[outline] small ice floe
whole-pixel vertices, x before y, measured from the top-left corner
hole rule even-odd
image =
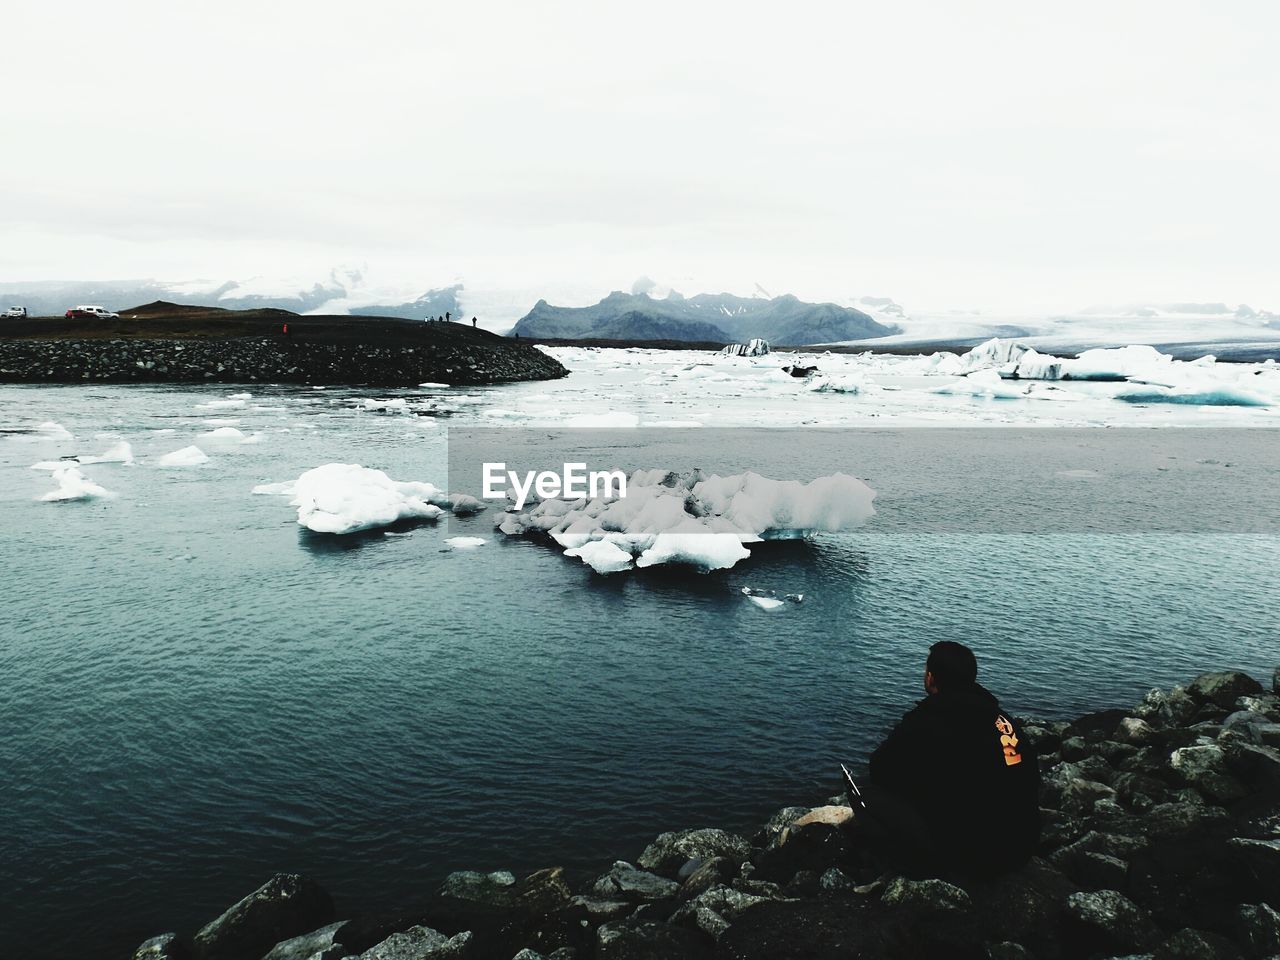
[[[220,426],[204,434],[207,438],[212,440],[242,442],[246,436],[242,431],[233,426]]]
[[[751,555],[745,544],[774,539],[803,538],[815,532],[835,532],[859,526],[873,515],[874,492],[860,480],[840,473],[806,482],[773,480],[753,473],[724,477],[694,471],[682,474],[661,470],[637,470],[628,475],[626,496],[542,500],[522,510],[509,511],[496,520],[498,528],[507,535],[546,535],[567,552],[602,573],[672,563],[688,564],[704,571],[728,568]]]
[[[1027,387],[1015,385],[1013,381],[1004,380],[994,369],[982,369],[966,375],[953,382],[934,389],[933,393],[945,395],[970,396],[981,398],[1005,400],[1022,399],[1027,396]]]
[[[210,458],[197,446],[191,445],[161,456],[157,462],[161,467],[185,467],[201,465],[208,462]]]
[[[452,388],[450,384],[439,382],[424,382],[417,385],[421,388],[434,389],[447,389]]]
[[[47,421],[39,424],[34,428],[34,432],[42,435],[46,438],[53,439],[70,439],[73,435],[60,424],[53,421]]]
[[[817,375],[809,378],[805,385],[808,390],[821,393],[833,393],[858,394],[867,391],[868,383],[865,377],[857,373],[838,376]]]
[[[1088,469],[1069,469],[1065,470],[1057,471],[1057,475],[1067,479],[1080,480],[1090,480],[1099,478],[1100,474],[1095,471]]]
[[[232,398],[231,399],[215,400],[202,403],[196,405],[196,410],[207,410],[238,409],[246,406],[246,399]]]
[[[409,413],[409,406],[407,400],[403,398],[380,399],[370,398],[365,398],[361,400],[359,409],[372,412],[397,413]]]
[[[253,395],[250,393],[242,392],[240,393],[230,394],[228,399],[233,400],[246,401],[252,399]]]
[[[414,481],[395,481],[382,471],[355,464],[330,463],[307,471],[291,482],[257,485],[252,493],[291,496],[291,506],[296,506],[298,523],[314,532],[342,535],[383,527],[405,520],[436,520],[448,509],[461,513],[474,512],[471,505],[480,503],[476,498],[461,494],[450,495],[429,483]]]
[[[455,549],[473,549],[483,545],[488,541],[484,538],[465,536],[450,537],[444,541],[447,545]]]
[[[749,587],[742,587],[741,593],[758,606],[767,610],[777,609],[788,603],[799,603],[803,601],[805,594],[790,593],[779,599],[775,591],[771,590],[760,590]]]
[[[134,458],[131,446],[127,441],[122,441],[109,448],[100,455],[96,456],[81,455],[75,459],[82,464],[119,463],[129,465],[134,464]]]
[[[52,478],[57,485],[56,489],[43,495],[39,499],[46,502],[84,500],[115,497],[114,493],[110,492],[83,475],[77,466],[70,464],[58,465],[53,471]]]

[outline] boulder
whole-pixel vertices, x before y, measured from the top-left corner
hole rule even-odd
[[[1260,694],[1264,692],[1261,684],[1246,673],[1232,671],[1202,673],[1188,685],[1187,692],[1192,698],[1201,703],[1210,703],[1223,709],[1231,709],[1238,697]]]
[[[1280,697],[1280,667],[1276,667],[1273,671],[1272,678],[1272,693]]]
[[[660,834],[644,851],[637,862],[640,867],[667,876],[675,876],[682,865],[691,860],[706,860],[718,856],[741,863],[750,856],[751,846],[746,839],[716,828],[705,828]]]
[[[1136,772],[1126,772],[1116,775],[1111,785],[1118,800],[1141,812],[1168,800],[1169,790],[1164,782],[1152,776]]]
[[[255,891],[242,899],[201,929],[194,938],[194,953],[198,960],[258,960],[280,942],[320,928],[333,920],[334,907],[330,896],[315,882],[296,874],[277,874]]]
[[[1225,822],[1228,818],[1226,812],[1217,807],[1188,802],[1186,798],[1180,798],[1175,802],[1157,804],[1142,815],[1142,828],[1149,837],[1162,839],[1177,837],[1200,831],[1217,822]]]
[[[787,806],[776,811],[756,833],[754,839],[757,845],[762,847],[770,844],[788,827],[798,819],[811,811],[811,807],[802,806]]]
[[[504,906],[514,902],[516,895],[516,877],[508,871],[497,871],[486,873],[471,871],[457,871],[448,875],[438,891],[441,896],[479,903]]]
[[[1080,778],[1075,778],[1067,783],[1062,792],[1060,802],[1062,808],[1065,812],[1078,815],[1090,813],[1094,808],[1096,802],[1103,799],[1112,799],[1115,795],[1115,791],[1107,785]]]
[[[1066,907],[1069,941],[1081,954],[1106,951],[1119,952],[1145,948],[1155,943],[1159,937],[1159,931],[1146,911],[1115,890],[1074,893],[1068,897]]]
[[[341,957],[346,955],[340,943],[336,944],[338,931],[344,926],[344,922],[340,921],[276,944],[262,960],[311,960],[317,954],[322,955],[324,960],[329,960],[324,951],[330,951],[334,956]]]
[[[1170,765],[1186,783],[1217,802],[1223,803],[1242,798],[1248,791],[1244,784],[1229,772],[1223,748],[1217,744],[1208,743],[1200,745],[1182,747],[1174,750],[1170,758]]]
[[[1012,941],[1033,944],[1057,939],[1067,897],[1076,890],[1071,881],[1057,869],[1042,859],[1034,858],[1027,865],[998,878],[970,884],[968,892],[974,904],[974,913],[983,939]]]
[[[647,871],[641,870],[624,861],[616,861],[610,871],[596,880],[591,889],[594,896],[607,900],[623,899],[635,902],[658,900],[676,896],[681,888],[678,883]]]
[[[1085,715],[1071,722],[1068,735],[1081,737],[1088,742],[1096,742],[1107,738],[1111,736],[1119,723],[1129,715],[1128,711],[1115,709],[1109,709]]]
[[[704,862],[684,880],[679,892],[680,900],[692,900],[714,886],[731,883],[738,870],[738,865],[729,859],[722,857],[713,857]]]
[[[1114,735],[1115,739],[1123,743],[1140,746],[1151,742],[1154,738],[1156,732],[1153,727],[1141,718],[1126,717],[1119,722]]]
[[[940,879],[913,880],[898,876],[890,881],[882,894],[881,902],[887,906],[908,906],[920,908],[926,911],[968,911],[972,906],[972,901],[968,893],[961,888]]]
[[[173,933],[165,933],[149,939],[140,945],[133,954],[133,960],[187,960],[191,955],[186,945]]]
[[[833,825],[822,822],[812,822],[802,827],[791,826],[781,837],[777,844],[759,853],[754,861],[755,875],[760,879],[785,885],[801,871],[812,872],[817,877],[829,868],[841,864],[846,858],[846,837],[844,831]]]
[[[1163,942],[1154,952],[1153,960],[1241,960],[1241,955],[1235,944],[1218,934],[1185,927]]]
[[[433,929],[421,926],[414,926],[403,932],[394,933],[381,943],[359,954],[354,960],[456,960],[465,956],[471,939],[470,932],[463,932],[451,938]]]
[[[620,921],[603,924],[596,932],[596,960],[692,960],[706,955],[710,940],[704,933],[677,925],[653,922]]]
[[[1235,929],[1236,939],[1246,946],[1250,955],[1258,957],[1280,955],[1280,913],[1267,903],[1252,905],[1241,905],[1237,908]]]
[[[1241,737],[1226,739],[1220,742],[1227,768],[1244,783],[1257,790],[1280,790],[1280,750],[1273,747],[1247,741]]]
[[[1262,891],[1280,891],[1280,839],[1265,839],[1234,837],[1227,842],[1237,871],[1251,877]]]

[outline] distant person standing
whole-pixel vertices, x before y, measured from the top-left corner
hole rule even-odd
[[[477,318],[473,315],[472,322],[473,328],[477,328]]]
[[[451,313],[447,311],[445,315],[445,319],[447,323],[451,321]]]

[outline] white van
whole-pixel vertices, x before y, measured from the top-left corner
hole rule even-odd
[[[108,310],[102,306],[92,305],[77,305],[66,312],[66,318],[87,317],[94,317],[102,319],[119,319],[119,314]]]

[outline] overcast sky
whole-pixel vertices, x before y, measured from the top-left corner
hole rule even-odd
[[[1094,303],[1212,299],[1280,309],[1280,110],[1280,7],[1273,3],[1088,2],[1054,6],[1011,2],[836,4],[469,2],[149,2],[64,4],[7,0],[0,103],[0,280],[227,277],[319,273],[336,264],[364,264],[377,276],[526,288],[627,288],[640,273],[684,290],[791,291],[815,299],[887,294],[914,309],[1066,310]]]

